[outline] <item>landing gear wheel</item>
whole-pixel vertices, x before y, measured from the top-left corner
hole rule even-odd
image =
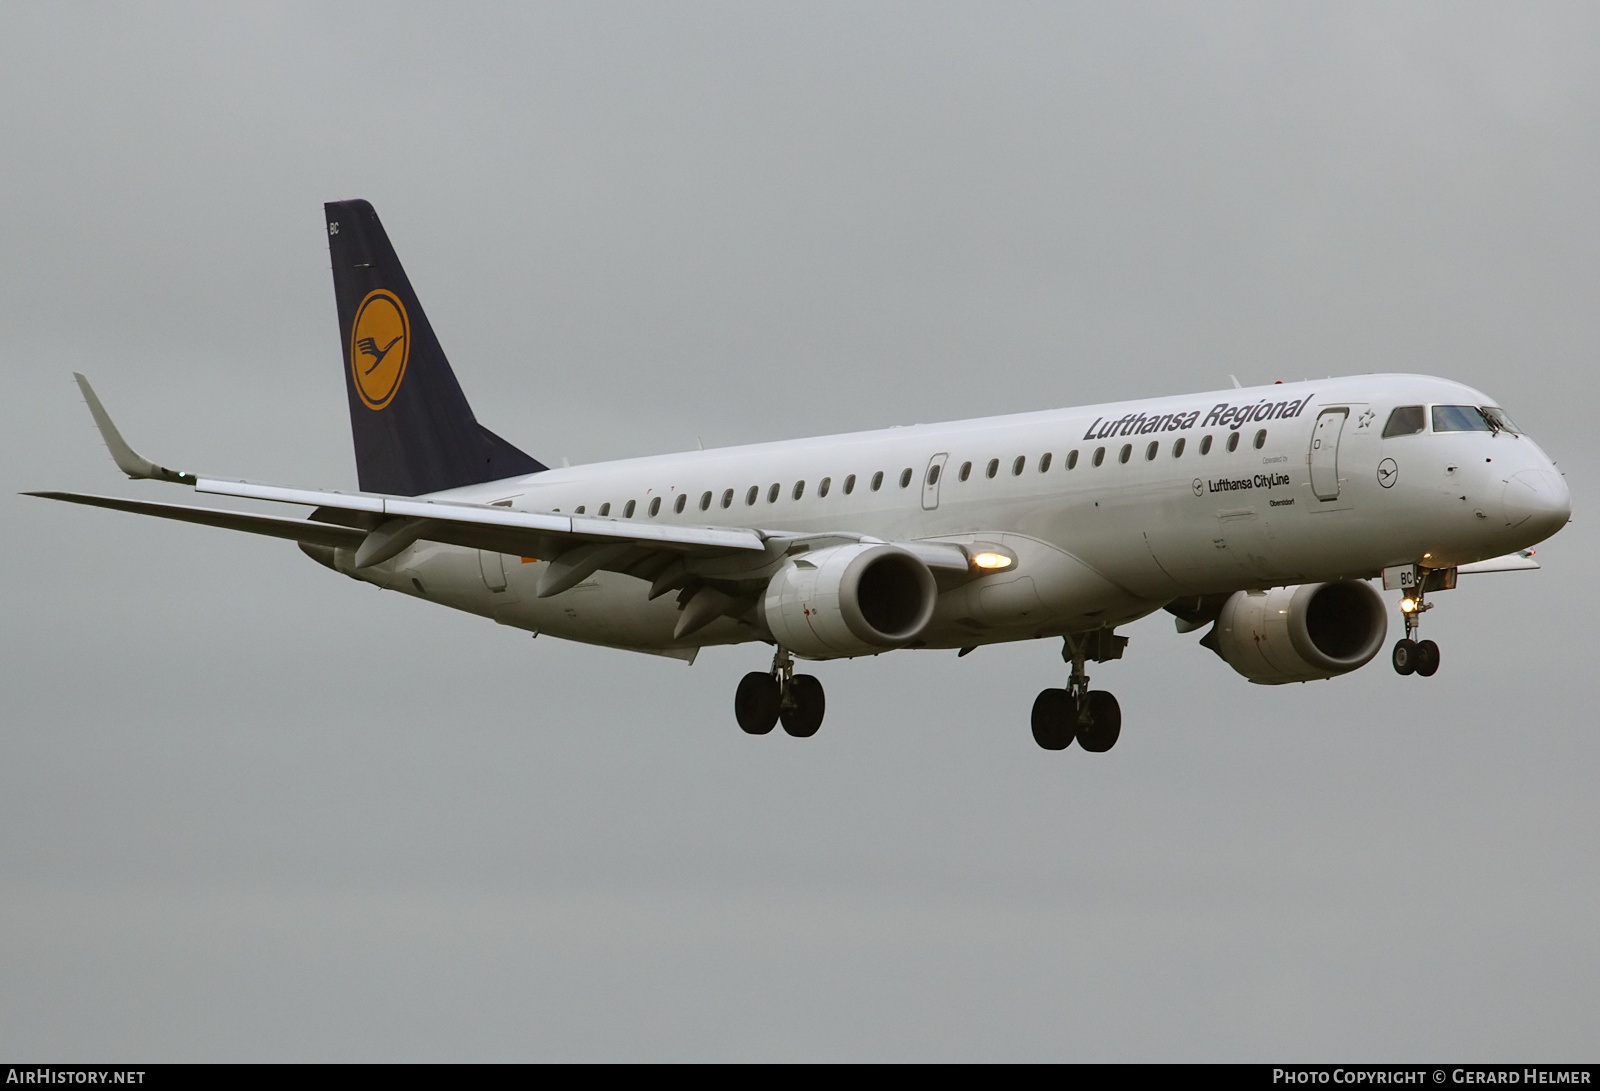
[[[794,675],[790,682],[790,707],[782,709],[781,716],[784,729],[791,736],[802,738],[813,736],[821,726],[825,711],[825,697],[822,685],[816,677],[805,675]]]
[[[748,734],[763,735],[772,731],[779,718],[781,697],[778,682],[771,674],[760,672],[751,672],[742,679],[736,691],[735,704],[736,718],[741,728]]]
[[[1431,640],[1423,640],[1416,644],[1415,670],[1418,675],[1425,677],[1430,677],[1436,673],[1440,664],[1440,652],[1436,643]]]
[[[1032,728],[1033,736],[1038,745],[1047,750],[1063,750],[1072,744],[1076,731],[1075,710],[1067,691],[1063,689],[1045,689],[1038,694],[1032,708]]]
[[[1392,652],[1392,664],[1397,674],[1404,675],[1409,675],[1417,671],[1419,664],[1419,646],[1417,642],[1407,637],[1398,641],[1395,645]]]
[[[1090,691],[1087,695],[1088,724],[1080,716],[1076,731],[1079,747],[1090,752],[1107,752],[1114,746],[1120,735],[1121,717],[1119,704],[1112,693],[1105,691]]]

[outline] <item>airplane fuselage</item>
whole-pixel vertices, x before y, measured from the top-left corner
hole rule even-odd
[[[1434,406],[1494,406],[1494,400],[1458,383],[1420,375],[1367,375],[905,427],[561,468],[435,494],[436,498],[647,523],[756,527],[765,531],[996,546],[1016,559],[1013,569],[943,591],[932,621],[912,647],[962,647],[1120,625],[1186,597],[1375,575],[1388,566],[1417,563],[1439,569],[1498,556],[1540,542],[1565,523],[1570,505],[1564,481],[1531,438],[1510,430],[1441,431],[1428,416]],[[749,622],[725,617],[680,640],[672,638],[679,607],[670,596],[649,600],[647,581],[603,570],[560,594],[540,599],[535,590],[547,561],[421,541],[392,560],[352,575],[528,630],[586,642],[684,655],[696,647],[761,638]],[[1422,406],[1423,429],[1384,437],[1389,416],[1400,406]]]

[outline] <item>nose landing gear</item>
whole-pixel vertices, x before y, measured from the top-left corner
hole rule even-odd
[[[1063,659],[1072,664],[1069,686],[1064,689],[1045,689],[1036,697],[1032,712],[1033,737],[1040,747],[1049,750],[1064,750],[1076,739],[1082,749],[1091,752],[1105,752],[1113,747],[1120,735],[1121,717],[1119,704],[1111,692],[1090,690],[1084,662],[1092,653],[1097,662],[1119,657],[1127,639],[1101,631],[1069,635],[1064,638]]]
[[[1421,586],[1406,593],[1401,602],[1401,609],[1407,634],[1393,648],[1391,660],[1395,671],[1401,675],[1415,674],[1429,678],[1438,670],[1440,663],[1440,651],[1438,645],[1431,640],[1416,640],[1415,635],[1419,629],[1421,615],[1432,608],[1434,604],[1425,601],[1425,591]]]
[[[744,676],[736,690],[735,711],[737,722],[746,733],[760,735],[769,734],[781,719],[786,734],[801,738],[810,737],[819,730],[825,711],[825,694],[820,682],[815,676],[794,674],[792,658],[787,650],[780,647],[776,653],[770,673],[752,672]]]

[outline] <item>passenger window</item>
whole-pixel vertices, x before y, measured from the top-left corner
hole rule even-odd
[[[805,488],[805,482],[802,480],[796,482],[792,490],[792,499],[798,501],[803,496]]]
[[[1066,468],[1070,470],[1074,469],[1078,461],[1079,452],[1075,449],[1070,451],[1066,461]]]
[[[1474,406],[1446,405],[1437,405],[1432,408],[1433,431],[1437,433],[1444,432],[1479,431],[1494,431],[1481,410]]]
[[[699,509],[703,511],[708,511],[712,501],[712,493],[708,491],[702,494],[699,504]]]
[[[586,509],[586,505],[580,505],[575,508],[575,514],[584,514]]]
[[[630,500],[625,504],[623,514],[625,518],[632,518],[634,514],[636,503],[634,500]]]
[[[779,483],[775,482],[769,487],[767,499],[769,503],[775,503],[779,496],[781,487]]]
[[[1040,458],[1039,472],[1043,473],[1047,472],[1051,464],[1052,456],[1051,452],[1047,452]]]
[[[1266,430],[1262,429],[1257,432],[1254,438],[1253,443],[1254,448],[1258,450],[1263,449],[1267,434]]]
[[[818,494],[819,498],[827,496],[831,485],[831,478],[825,476],[819,483]]]
[[[930,466],[927,475],[927,485],[937,485],[940,475],[940,465],[936,463]]]
[[[746,499],[747,506],[752,506],[756,503],[759,496],[759,487],[753,485],[747,490]]]
[[[999,465],[999,459],[992,459],[988,464],[986,471],[986,476],[991,479],[997,476]]]
[[[972,467],[972,463],[969,461],[963,463],[958,474],[958,478],[962,483],[969,479]]]
[[[1026,460],[1025,456],[1019,456],[1013,461],[1012,472],[1014,476],[1020,476],[1025,468]]]
[[[726,509],[731,507],[734,496],[734,490],[730,488],[724,492],[721,503],[722,508]]]
[[[1397,407],[1392,411],[1382,432],[1382,437],[1385,438],[1422,433],[1426,428],[1426,418],[1423,405]]]
[[[610,512],[610,503],[607,502],[602,504],[599,511],[599,515],[603,517],[609,516]]]
[[[1128,462],[1131,456],[1132,444],[1125,444],[1122,448],[1119,455],[1119,461],[1124,464]]]
[[[1186,442],[1185,437],[1180,437],[1174,441],[1172,452],[1173,457],[1177,458],[1181,457],[1185,448]]]
[[[674,507],[675,513],[681,514],[685,509],[687,501],[687,494],[683,493],[678,496],[675,502]]]
[[[875,492],[879,490],[882,484],[884,475],[882,470],[874,473],[870,483],[870,489]]]
[[[1095,452],[1092,461],[1094,467],[1098,467],[1102,465],[1106,451],[1105,447],[1098,447]]]
[[[1157,456],[1159,448],[1159,441],[1151,441],[1147,447],[1146,456],[1147,461],[1153,461]]]
[[[909,486],[913,476],[913,470],[908,467],[903,470],[899,480],[900,487],[905,488]]]
[[[662,499],[659,496],[652,498],[648,513],[650,517],[656,517],[659,513]]]
[[[1211,449],[1213,442],[1213,437],[1208,434],[1202,438],[1199,450],[1201,455],[1208,455]]]
[[[1230,453],[1236,451],[1239,443],[1239,432],[1231,432],[1226,445],[1226,450]]]
[[[853,491],[856,480],[856,476],[853,474],[847,476],[844,482],[843,490],[846,495],[850,495]]]

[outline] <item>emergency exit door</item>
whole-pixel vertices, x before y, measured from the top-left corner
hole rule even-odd
[[[929,511],[936,510],[939,504],[940,485],[948,453],[939,453],[931,458],[925,472],[922,494],[922,508]]]

